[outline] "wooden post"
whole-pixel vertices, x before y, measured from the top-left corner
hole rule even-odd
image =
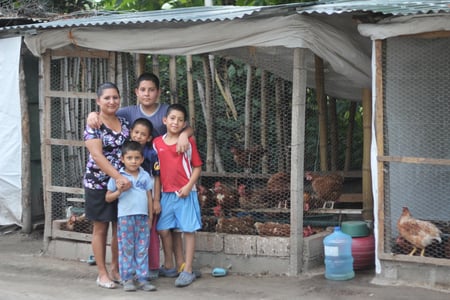
[[[320,171],[327,171],[328,167],[327,150],[328,139],[327,128],[327,107],[324,89],[324,79],[323,60],[319,56],[315,55],[315,74],[316,92],[316,96],[318,105],[319,113],[319,132],[320,166]]]
[[[187,55],[186,58],[187,80],[187,92],[188,96],[189,116],[189,124],[195,131],[195,106],[194,96],[193,75],[193,69],[192,71],[193,66],[192,57],[191,55]]]
[[[171,104],[176,103],[178,103],[178,94],[177,87],[176,68],[176,56],[170,56],[169,65],[169,76],[170,94]]]
[[[371,164],[370,156],[371,150],[371,141],[372,137],[371,133],[372,127],[371,128],[372,116],[372,108],[371,93],[370,89],[363,89],[362,95],[363,115],[363,151],[362,174],[362,186],[363,208],[362,215],[364,220],[369,220],[373,221],[373,204],[372,189]]]
[[[141,75],[141,74],[145,72],[146,59],[147,55],[145,54],[139,54],[137,55],[136,72],[136,78]]]
[[[206,160],[206,172],[213,172],[214,160],[214,128],[212,104],[211,95],[212,92],[211,87],[212,76],[210,73],[209,60],[207,54],[202,56],[203,67],[205,82],[205,110],[206,114],[205,115],[208,119],[205,120],[207,125],[207,129],[206,136],[207,144],[206,151],[207,149]]]
[[[329,110],[330,136],[330,168],[333,172],[337,170],[337,165],[338,149],[339,145],[338,140],[338,130],[337,117],[336,98],[332,97],[329,101]]]
[[[291,157],[291,211],[290,222],[291,226],[290,245],[290,255],[289,274],[294,276],[300,274],[302,269],[303,265],[303,185],[304,163],[305,129],[305,118],[306,88],[307,73],[305,63],[305,54],[306,50],[301,48],[295,48],[293,58],[293,81],[292,104]]]
[[[355,121],[356,109],[357,106],[355,101],[350,102],[349,115],[349,122],[347,130],[346,145],[345,159],[344,166],[344,171],[349,171],[350,169],[352,158],[353,137]]]
[[[252,141],[252,137],[251,133],[252,125],[251,119],[252,113],[252,101],[251,94],[252,86],[253,70],[251,66],[252,65],[247,65],[247,79],[246,83],[245,104],[245,110],[244,133],[244,148],[247,149],[251,145]]]
[[[283,156],[285,155],[284,148],[283,139],[282,141],[283,133],[282,135],[283,130],[282,111],[280,108],[282,107],[282,78],[276,78],[275,81],[275,127],[276,141],[279,148],[280,146],[280,151],[281,155],[279,155],[277,163],[277,172],[285,170],[284,165],[285,161]]]
[[[22,232],[27,233],[31,233],[32,229],[32,221],[31,198],[30,196],[31,192],[31,182],[30,141],[30,131],[29,126],[30,124],[28,106],[28,99],[26,91],[25,76],[23,65],[23,57],[21,57],[20,62],[19,78],[20,92],[20,100],[22,127],[21,131],[22,133],[22,155],[21,159],[22,163],[22,176],[21,180],[22,190]]]
[[[261,144],[264,149],[267,149],[268,145],[267,139],[267,123],[268,125],[267,116],[267,107],[268,109],[267,102],[267,86],[268,72],[262,69],[261,76],[261,110],[260,114],[261,118]],[[265,154],[262,159],[262,173],[268,173],[268,158]]]

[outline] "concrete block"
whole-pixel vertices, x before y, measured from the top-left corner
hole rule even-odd
[[[229,234],[224,236],[224,250],[225,254],[249,255],[256,255],[257,246],[256,245],[257,236],[243,235],[239,235]]]
[[[256,240],[257,252],[257,256],[267,256],[288,257],[289,255],[289,248],[290,242],[289,244],[290,239],[285,237],[260,237],[258,236]]]
[[[197,232],[196,235],[196,251],[222,252],[224,249],[224,235],[222,234],[206,232]]]

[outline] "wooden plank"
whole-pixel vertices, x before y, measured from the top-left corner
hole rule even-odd
[[[441,159],[429,158],[417,157],[395,156],[378,156],[377,158],[379,162],[398,162],[402,163],[419,164],[441,165],[448,166],[450,165],[450,159]]]
[[[80,140],[73,140],[57,139],[51,138],[53,139],[44,139],[42,144],[49,145],[68,146],[81,147],[85,147],[85,145],[84,141]]]
[[[268,213],[290,213],[290,209],[286,208],[261,208],[249,209],[233,208],[235,209],[231,209],[231,211],[236,212],[251,212]]]
[[[270,178],[271,174],[267,174],[247,173],[226,173],[206,172],[202,172],[200,177],[208,177],[227,178],[249,178],[266,179]]]
[[[363,200],[363,194],[361,193],[345,193],[347,194],[342,194],[339,198],[339,202],[362,202]]]
[[[319,208],[317,209],[309,210],[308,213],[315,214],[360,214],[362,213],[362,209],[337,209],[323,208]]]
[[[49,97],[54,98],[62,98],[70,100],[77,100],[82,99],[91,100],[95,100],[97,96],[96,95],[95,93],[89,92],[66,91],[58,91],[50,90],[45,94]]]
[[[66,197],[66,201],[71,202],[84,203],[85,201],[85,199],[83,198],[69,198],[71,197],[67,198]]]
[[[64,224],[67,222],[67,218],[62,220],[54,220],[52,226],[52,238],[55,239],[59,238],[75,240],[89,242],[91,242],[92,238],[92,234],[76,232],[73,231],[61,230],[62,224]]]
[[[48,186],[47,191],[47,192],[51,192],[66,193],[75,194],[84,195],[84,188],[79,188],[60,186]]]
[[[92,50],[94,49],[76,47],[76,48],[72,45],[59,49],[51,50],[51,55],[55,57],[77,57],[98,58],[103,58],[105,59],[109,58],[109,52],[101,50]]]

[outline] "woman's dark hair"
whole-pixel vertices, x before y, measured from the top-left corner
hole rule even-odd
[[[160,82],[159,77],[152,73],[142,73],[138,78],[136,82],[136,88],[139,88],[140,83],[143,81],[151,81],[154,83],[158,90],[160,89]]]
[[[101,97],[103,94],[104,90],[114,88],[112,89],[116,89],[117,92],[120,97],[120,92],[118,88],[114,83],[110,82],[105,82],[98,87],[97,92],[97,97]]]

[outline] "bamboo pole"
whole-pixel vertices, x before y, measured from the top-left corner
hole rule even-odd
[[[318,105],[319,115],[319,146],[320,168],[321,171],[327,171],[328,167],[327,148],[328,141],[327,124],[327,113],[328,115],[324,87],[324,73],[323,60],[319,56],[315,55],[315,75],[316,93],[316,97]]]
[[[344,171],[349,171],[350,169],[352,158],[353,137],[355,122],[356,109],[357,105],[355,101],[350,102],[349,115],[349,122],[347,130],[346,145],[346,149],[344,167]]]
[[[261,110],[260,114],[261,122],[261,144],[264,149],[268,149],[267,124],[268,124],[267,115],[267,107],[268,109],[267,101],[268,103],[267,96],[267,86],[268,72],[262,69],[261,76],[261,93],[260,91],[261,99]],[[268,158],[265,154],[262,159],[262,174],[268,173]]]
[[[337,121],[337,117],[336,98],[332,97],[329,101],[329,106],[328,113],[329,111],[330,130],[330,168],[333,172],[337,170],[338,144],[338,132],[337,128],[338,126]]]
[[[276,139],[279,150],[280,155],[277,161],[277,171],[281,171],[284,170],[284,150],[282,138],[282,134],[283,128],[281,111],[282,103],[281,99],[282,95],[282,79],[276,77],[275,84],[275,123]]]
[[[372,133],[371,135],[372,109],[371,93],[370,89],[363,89],[362,95],[363,115],[363,152],[362,175],[362,184],[363,208],[362,215],[364,220],[369,220],[373,221],[373,203],[372,188],[371,165],[370,156]]]
[[[194,96],[193,75],[193,67],[192,56],[187,54],[186,58],[187,80],[187,92],[188,96],[189,118],[189,123],[191,127],[195,130],[195,101]]]
[[[176,56],[171,55],[169,61],[169,78],[170,94],[171,104],[176,103],[178,103],[178,95],[177,86],[176,67]]]
[[[212,78],[210,72],[208,56],[203,54],[202,58],[204,75],[205,81],[205,108],[207,119],[205,119],[205,123],[209,125],[207,129],[206,138],[207,142],[206,169],[207,172],[212,172],[214,164],[214,128],[213,115],[211,95],[211,84]]]
[[[290,222],[291,226],[290,243],[289,249],[290,253],[289,274],[295,276],[302,272],[303,264],[303,221],[303,183],[304,163],[305,129],[305,121],[306,85],[307,75],[305,63],[305,49],[297,48],[294,49],[293,64],[293,80],[292,103],[291,145],[291,181],[290,185],[291,203],[291,209]]]
[[[251,136],[252,124],[251,120],[252,112],[252,102],[251,95],[252,85],[253,71],[252,66],[248,64],[246,65],[247,69],[246,91],[245,96],[245,107],[244,130],[244,147],[245,149],[249,148],[252,143],[252,134]]]
[[[159,59],[157,55],[152,55],[152,73],[159,77],[160,79],[160,75]]]
[[[136,72],[136,77],[140,76],[141,74],[145,72],[146,68],[146,59],[147,55],[145,54],[139,54],[137,55]]]

